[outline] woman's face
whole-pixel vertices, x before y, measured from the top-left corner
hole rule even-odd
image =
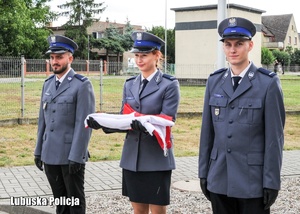
[[[155,54],[152,52],[148,53],[135,53],[135,57],[134,55],[135,61],[138,67],[141,72],[150,74],[156,71],[156,66],[158,59],[158,54]]]

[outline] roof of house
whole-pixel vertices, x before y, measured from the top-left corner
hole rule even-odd
[[[275,42],[282,42],[285,40],[291,20],[293,16],[293,14],[285,14],[283,15],[276,15],[262,16],[262,32],[267,36],[274,36],[275,40]]]
[[[176,12],[192,11],[205,10],[210,10],[217,9],[218,7],[218,5],[216,4],[212,5],[208,5],[196,6],[184,7],[176,8],[172,8],[170,9]],[[267,12],[266,11],[254,8],[241,5],[237,4],[235,4],[231,3],[226,5],[227,8],[231,8],[238,9],[244,11],[260,14],[265,13],[263,12]]]

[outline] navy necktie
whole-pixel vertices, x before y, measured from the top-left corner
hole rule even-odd
[[[55,84],[56,84],[56,90],[57,90],[60,84],[60,81],[58,79]]]
[[[239,84],[239,82],[241,78],[240,76],[236,76],[232,77],[233,79],[234,84],[233,85],[233,90],[235,91]]]
[[[146,79],[145,78],[142,82],[141,87],[140,85],[140,90],[139,94],[141,94],[149,81]]]

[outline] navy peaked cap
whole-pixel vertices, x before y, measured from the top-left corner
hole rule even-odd
[[[136,31],[132,33],[131,37],[134,42],[133,49],[129,52],[136,53],[140,52],[144,53],[148,53],[153,51],[154,50],[160,50],[161,46],[163,46],[165,43],[162,39],[150,33],[146,32],[138,31]]]
[[[50,35],[47,40],[49,44],[50,45],[48,50],[46,53],[46,54],[55,53],[62,53],[69,52],[74,53],[74,51],[78,49],[78,46],[74,41],[67,37],[60,35]]]
[[[244,18],[238,17],[232,17],[224,20],[219,24],[218,29],[218,31],[219,35],[223,38],[219,41],[224,41],[225,39],[232,38],[242,38],[246,39],[251,40],[252,38],[256,33],[256,28],[254,24],[250,21]]]

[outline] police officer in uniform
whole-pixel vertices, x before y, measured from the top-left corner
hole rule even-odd
[[[49,49],[46,54],[50,54],[50,61],[54,74],[45,80],[42,91],[38,123],[38,129],[36,146],[34,154],[36,166],[42,171],[44,169],[52,190],[54,197],[59,198],[63,201],[67,198],[74,199],[75,206],[58,205],[56,209],[57,213],[85,213],[85,204],[84,181],[85,164],[88,159],[88,145],[91,134],[91,129],[85,129],[84,122],[86,115],[95,112],[95,101],[93,89],[91,82],[85,77],[76,73],[71,67],[73,60],[73,53],[79,47],[74,41],[66,37],[58,35],[48,36]]]
[[[218,31],[223,43],[223,49],[230,67],[218,70],[211,74],[207,81],[202,120],[199,156],[199,175],[201,189],[207,199],[211,201],[213,213],[218,214],[263,214],[270,213],[270,207],[276,200],[280,186],[280,174],[282,162],[282,154],[284,139],[285,110],[283,100],[283,94],[278,76],[272,72],[255,66],[253,62],[249,60],[248,55],[254,45],[252,39],[256,32],[256,28],[252,22],[246,19],[238,17],[233,17],[223,20],[218,27]]]
[[[168,154],[166,157],[156,138],[145,132],[145,129],[139,121],[133,120],[131,125],[132,130],[127,131],[123,148],[120,165],[123,170],[122,194],[129,197],[135,213],[149,213],[149,209],[154,214],[161,214],[166,213],[166,208],[170,201],[170,194],[171,174],[173,169],[175,169],[175,161],[173,151],[173,147],[168,150]],[[129,104],[132,109],[137,112],[148,115],[168,115],[175,121],[179,104],[180,95],[179,88],[179,82],[175,77],[165,74],[159,69],[162,56],[160,49],[165,42],[158,37],[147,32],[132,32],[132,38],[135,42],[131,51],[134,55],[135,61],[141,73],[126,80],[123,90],[122,111],[125,104]],[[89,127],[94,128],[101,128],[91,117],[88,122]],[[103,131],[108,132],[107,127]]]

